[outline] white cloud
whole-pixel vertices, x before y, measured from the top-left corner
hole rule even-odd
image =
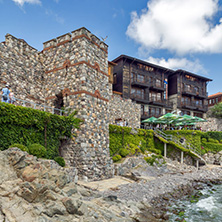
[[[39,0],[13,0],[14,2],[20,6],[23,6],[25,4],[23,3],[36,4],[41,4],[41,1]]]
[[[183,69],[187,71],[194,72],[194,73],[207,75],[207,71],[205,70],[203,66],[198,59],[191,61],[185,58],[170,58],[167,60],[163,58],[159,59],[159,58],[150,57],[145,61],[152,63],[168,68],[175,70],[179,69]]]
[[[218,0],[183,0],[185,1],[177,0],[150,0],[147,4],[147,8],[143,10],[139,16],[137,12],[131,12],[131,22],[129,25],[126,34],[140,44],[143,49],[149,51],[153,49],[165,49],[178,54],[197,53],[203,53],[207,52],[214,53],[222,53],[222,17],[215,26],[213,19],[218,10]]]
[[[61,24],[64,24],[65,23],[65,19],[62,17],[58,15],[58,14],[51,10],[45,10],[46,15],[50,16],[57,22]]]

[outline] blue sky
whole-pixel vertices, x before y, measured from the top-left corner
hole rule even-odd
[[[222,62],[222,2],[218,0],[143,0],[136,1],[134,0],[25,0],[0,0],[0,41],[4,41],[5,36],[8,32],[18,38],[22,38],[29,44],[40,51],[42,50],[42,43],[56,37],[84,26],[100,38],[108,36],[106,42],[109,46],[109,60],[112,60],[122,54],[124,54],[144,60],[166,67],[174,69],[183,69],[213,79],[208,86],[209,95],[222,91],[222,80],[221,76]]]

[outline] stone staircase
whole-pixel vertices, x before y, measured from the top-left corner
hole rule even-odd
[[[169,142],[171,141],[184,148],[188,150],[189,150],[189,152],[196,156],[196,157],[198,160],[202,165],[206,165],[206,162],[202,157],[200,152],[193,144],[189,143],[182,138],[181,136],[180,140],[178,137],[171,135],[166,134],[160,130],[156,129],[154,130],[154,134],[157,138],[160,137],[164,139]]]

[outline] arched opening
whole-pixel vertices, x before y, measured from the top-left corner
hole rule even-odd
[[[63,95],[61,91],[60,93],[56,95],[56,98],[54,102],[54,105],[56,109],[60,109],[61,110],[64,106],[64,104]],[[60,113],[60,111],[59,110],[55,110],[55,112],[54,113],[59,115]]]

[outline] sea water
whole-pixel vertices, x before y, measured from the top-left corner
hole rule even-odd
[[[175,222],[173,221],[200,222],[222,222],[222,185],[214,185],[214,186],[210,188],[206,188],[200,191],[199,190],[199,195],[196,195],[199,197],[194,197],[190,196],[183,200],[178,201],[169,208],[170,216],[169,222],[170,221]]]

